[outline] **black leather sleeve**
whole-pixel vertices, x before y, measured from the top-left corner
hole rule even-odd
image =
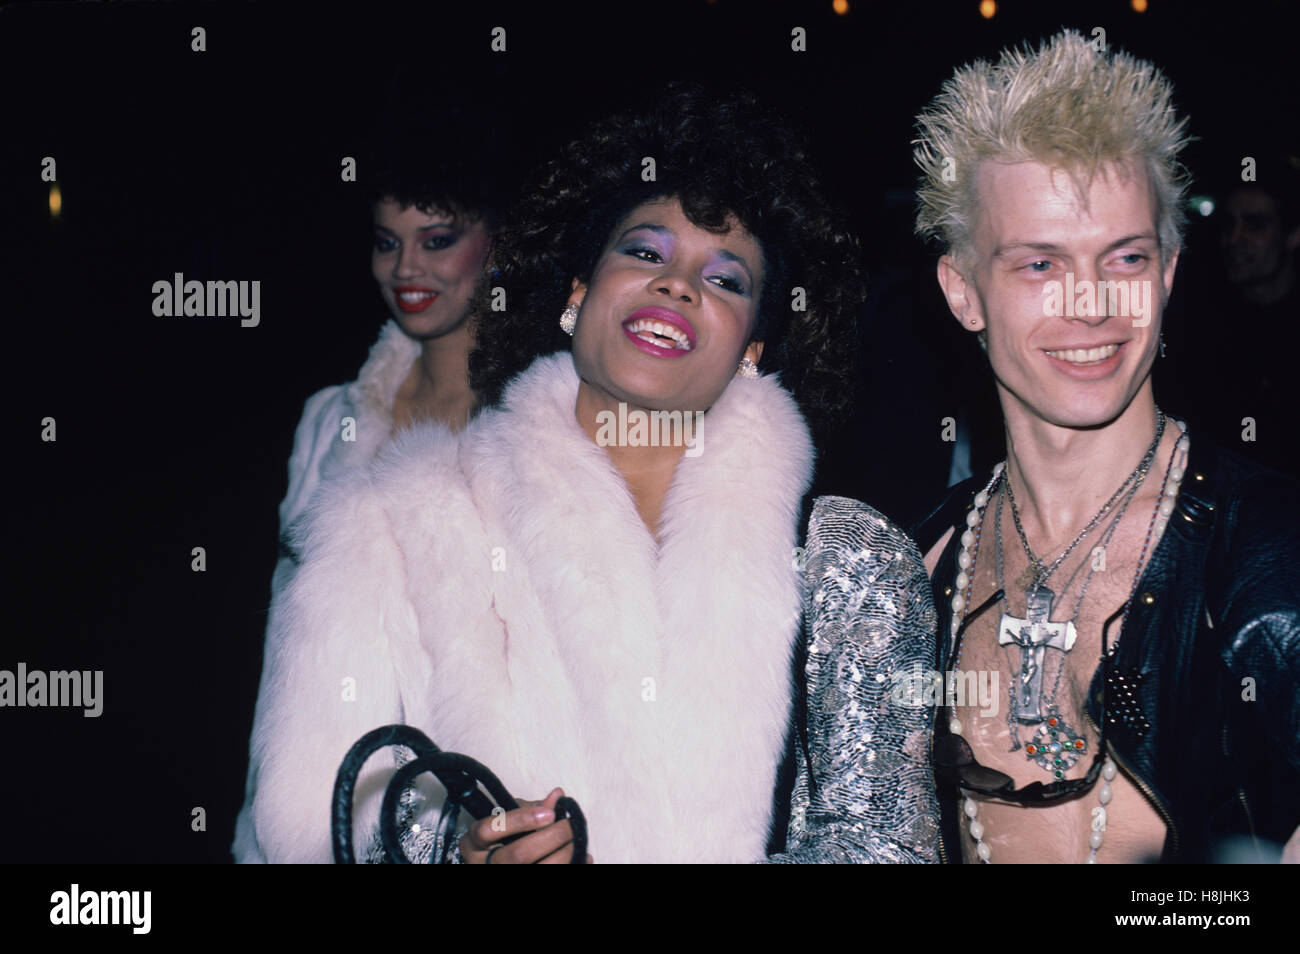
[[[971,499],[987,483],[988,475],[983,474],[974,476],[947,489],[942,499],[933,506],[920,512],[909,515],[903,526],[907,533],[917,544],[923,558],[949,530],[959,523],[971,506]]]
[[[1221,635],[1220,654],[1235,682],[1231,689],[1241,693],[1242,704],[1257,707],[1253,721],[1267,736],[1267,748],[1273,759],[1286,761],[1294,772],[1300,773],[1300,483],[1275,473],[1256,473],[1239,485],[1222,516],[1224,531],[1223,545],[1215,547],[1208,579],[1213,583],[1206,605],[1210,625]]]

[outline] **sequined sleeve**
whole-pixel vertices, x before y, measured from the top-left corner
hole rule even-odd
[[[919,668],[932,666],[936,619],[926,572],[915,543],[872,507],[846,497],[819,497],[811,515],[806,551],[804,635],[807,648],[806,738],[811,767],[799,745],[786,851],[768,860],[786,863],[938,863],[939,810],[930,763],[931,731],[927,707],[909,704],[912,696],[896,689]]]

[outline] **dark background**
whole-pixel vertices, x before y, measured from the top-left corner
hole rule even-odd
[[[491,101],[514,133],[521,169],[543,158],[595,116],[672,78],[740,79],[806,125],[829,186],[861,235],[873,281],[859,331],[864,364],[860,420],[828,449],[818,488],[866,499],[899,517],[946,487],[950,446],[940,441],[940,418],[962,410],[986,422],[976,463],[998,459],[996,405],[978,351],[947,314],[933,278],[933,254],[912,237],[912,119],[957,64],[1066,27],[1105,29],[1108,42],[1163,67],[1198,138],[1185,160],[1204,183],[1239,169],[1241,156],[1294,151],[1295,56],[1285,3],[1249,1],[1204,6],[1156,0],[1140,15],[1126,2],[1014,2],[983,19],[977,2],[854,3],[842,17],[826,2],[766,6],[737,0],[695,3],[312,5],[296,12],[263,4],[80,4],[7,6],[0,15],[2,266],[0,313],[12,367],[4,397],[9,430],[8,626],[0,668],[104,670],[104,714],[95,720],[69,709],[0,709],[0,861],[226,861],[243,784],[288,455],[303,400],[320,387],[353,379],[387,313],[369,274],[369,221],[358,184],[340,182],[340,157],[357,155],[387,105],[413,101],[401,123],[424,128],[452,103]],[[1209,222],[1193,222],[1166,322],[1171,356],[1157,365],[1157,395],[1168,410],[1186,415],[1238,392],[1250,370],[1216,373],[1211,357],[1222,339],[1250,336],[1264,354],[1288,356],[1295,327],[1247,328],[1229,312],[1203,307],[1218,263]],[[237,318],[155,318],[151,285],[180,271],[188,279],[261,280],[261,325],[242,329]],[[1261,449],[1293,467],[1297,429],[1289,415],[1259,435]],[[50,218],[42,157],[55,156],[64,211]],[[808,28],[808,53],[789,51],[791,26]],[[490,29],[507,27],[508,53],[489,51]],[[191,52],[190,28],[207,28],[207,52]],[[39,440],[41,418],[57,419],[58,442]],[[207,549],[207,572],[190,570],[192,547]],[[207,831],[191,831],[191,810],[206,809]]]

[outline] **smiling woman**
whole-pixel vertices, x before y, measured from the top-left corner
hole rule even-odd
[[[467,363],[473,340],[469,315],[475,289],[482,275],[488,243],[502,215],[509,191],[495,152],[504,150],[500,133],[486,139],[486,124],[452,110],[436,118],[438,135],[479,144],[475,151],[441,149],[440,139],[417,136],[405,122],[398,142],[378,137],[360,168],[372,221],[371,272],[389,315],[355,381],[323,388],[307,399],[296,430],[288,468],[288,489],[279,507],[280,551],[272,581],[272,600],[283,590],[296,567],[299,557],[290,544],[291,528],[304,513],[322,481],[365,469],[394,433],[417,422],[431,421],[459,431],[479,408],[479,399],[469,384]],[[245,809],[237,823],[237,842],[246,842],[250,820]],[[250,769],[248,786],[255,785],[255,773]]]
[[[494,153],[505,149],[499,132],[487,139],[487,122],[451,109],[436,119],[437,136],[421,137],[404,124],[396,141],[379,134],[361,166],[372,223],[371,272],[389,316],[354,382],[322,388],[306,401],[290,455],[288,490],[280,506],[281,554],[274,576],[273,597],[292,571],[295,557],[287,545],[289,527],[301,515],[322,479],[369,464],[395,431],[423,420],[440,422],[456,432],[482,406],[468,379],[467,361],[474,342],[469,316],[474,294],[482,275],[488,244],[501,219],[511,188]],[[474,151],[437,149],[443,136],[480,144]]]
[[[498,285],[506,291],[511,306],[503,313],[479,306],[478,348],[470,357],[471,381],[487,402],[498,401],[507,382],[540,356],[569,346],[556,318],[569,303],[581,307],[583,291],[575,291],[574,279],[585,287],[598,265],[609,265],[611,252],[636,258],[651,266],[681,245],[681,227],[687,224],[710,237],[707,281],[713,301],[746,302],[755,315],[749,340],[763,344],[750,355],[763,373],[779,373],[782,385],[796,397],[816,439],[831,431],[847,411],[854,385],[843,342],[854,339],[853,314],[866,295],[857,242],[845,231],[825,197],[795,125],[744,94],[716,97],[684,85],[659,91],[646,108],[597,123],[537,175],[546,188],[528,189],[492,253]],[[675,224],[658,220],[675,207]],[[646,158],[654,160],[653,177],[644,171]],[[750,341],[736,348],[737,363]],[[652,215],[633,215],[642,206]]]
[[[324,486],[300,535],[304,563],[273,609],[252,744],[247,839],[235,845],[244,860],[329,860],[329,802],[334,775],[351,744],[375,727],[402,721],[491,768],[513,794],[546,797],[467,828],[452,855],[468,863],[567,863],[575,853],[569,821],[556,821],[556,801],[565,793],[582,804],[594,857],[612,862],[734,862],[767,860],[778,770],[797,726],[797,776],[783,861],[934,861],[937,827],[924,711],[888,707],[886,673],[930,659],[935,616],[917,549],[871,508],[819,502],[812,515],[806,567],[799,549],[800,502],[810,483],[814,452],[803,410],[825,421],[843,402],[845,340],[861,284],[853,241],[831,213],[796,137],[750,97],[683,87],[666,89],[649,111],[610,119],[585,132],[544,169],[491,256],[508,310],[478,309],[473,383],[492,405],[458,435],[431,425],[403,432],[368,471]],[[701,420],[705,445],[623,439],[607,422],[639,415]],[[410,857],[432,851],[440,798],[407,791],[400,835]],[[396,766],[380,752],[361,771],[353,816],[373,846],[381,795]],[[851,595],[825,573],[824,540],[848,546],[875,584]],[[807,682],[807,693],[792,692],[792,655]],[[657,180],[641,179],[642,158],[656,157]],[[339,682],[356,690],[340,705]],[[806,638],[799,623],[808,592]]]

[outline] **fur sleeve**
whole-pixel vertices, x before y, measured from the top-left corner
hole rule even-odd
[[[413,613],[406,598],[404,565],[380,497],[363,474],[323,484],[295,534],[303,562],[272,606],[251,743],[247,797],[235,846],[236,861],[331,862],[330,802],[335,773],[347,749],[369,729],[401,720],[402,710],[391,646],[399,628],[413,626]],[[368,761],[358,780],[354,815],[359,855],[376,827],[382,792],[394,768],[391,753],[382,750]]]
[[[338,433],[343,387],[338,385],[325,388],[315,393],[305,402],[303,412],[296,428],[288,468],[288,482],[286,494],[279,507],[280,528],[283,535],[288,531],[291,523],[304,511],[319,481],[321,460],[329,448],[330,437]]]

